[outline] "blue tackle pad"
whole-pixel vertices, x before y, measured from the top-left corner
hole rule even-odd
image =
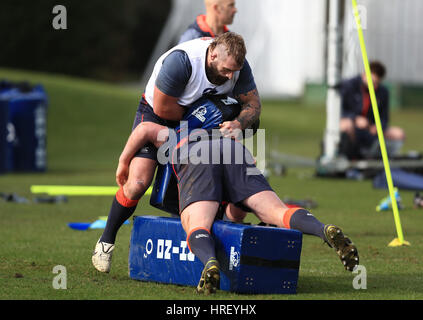
[[[216,220],[211,231],[215,240],[217,257],[221,267],[221,278],[220,289],[231,292],[256,294],[263,293],[269,293],[292,294],[296,293],[299,271],[302,242],[302,233],[296,230],[240,224]],[[187,246],[186,235],[179,219],[174,218],[151,216],[135,216],[134,220],[130,243],[129,262],[129,274],[131,279],[183,285],[197,286],[204,266],[199,259],[192,254]]]

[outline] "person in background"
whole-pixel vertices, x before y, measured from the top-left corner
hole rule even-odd
[[[341,133],[340,152],[350,159],[367,159],[380,157],[380,150],[376,127],[371,103],[366,74],[364,73],[342,82],[340,90],[341,96],[341,112],[340,129]],[[394,126],[389,126],[389,91],[382,83],[386,73],[386,68],[380,61],[370,61],[370,68],[382,127],[386,143],[387,151],[389,156],[398,156],[405,139],[405,134],[402,128]]]
[[[228,27],[226,26],[232,24],[235,15],[237,11],[235,4],[235,0],[205,0],[206,14],[198,15],[194,23],[193,22],[181,36],[179,42],[180,43],[190,40],[202,37],[215,37],[229,31]]]

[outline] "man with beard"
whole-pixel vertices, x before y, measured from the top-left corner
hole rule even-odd
[[[188,107],[204,95],[213,95],[230,94],[241,103],[241,110],[239,114],[234,120],[222,122],[220,130],[224,136],[229,137],[235,132],[248,128],[258,120],[261,110],[261,104],[250,66],[245,59],[246,51],[244,40],[241,36],[231,32],[227,32],[215,38],[204,38],[192,40],[178,45],[161,56],[156,63],[139,105],[133,125],[133,131],[140,123],[151,122],[172,128],[178,125]],[[101,272],[109,272],[111,267],[111,260],[117,233],[122,224],[133,214],[140,199],[151,184],[157,164],[157,148],[151,143],[146,143],[134,156],[121,155],[116,173],[116,177],[126,177],[118,180],[119,189],[114,197],[103,234],[97,242],[92,258],[93,266]]]

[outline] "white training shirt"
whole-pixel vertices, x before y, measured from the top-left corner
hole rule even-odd
[[[190,78],[182,94],[178,100],[178,104],[184,106],[188,106],[197,100],[206,93],[212,91],[211,94],[230,94],[232,91],[239,77],[239,71],[234,72],[233,77],[222,85],[218,86],[210,82],[207,77],[205,68],[207,48],[213,40],[212,38],[199,38],[179,44],[162,55],[155,64],[152,74],[147,84],[145,92],[145,98],[149,105],[153,107],[154,111],[154,89],[157,77],[160,71],[164,59],[172,52],[176,50],[183,50],[187,55],[191,64],[192,70]]]

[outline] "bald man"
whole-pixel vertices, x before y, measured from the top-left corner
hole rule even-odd
[[[206,14],[198,15],[195,22],[189,26],[187,30],[182,35],[179,41],[179,43],[202,37],[215,37],[229,31],[228,27],[226,26],[232,24],[235,15],[237,11],[235,4],[235,0],[205,0]]]

